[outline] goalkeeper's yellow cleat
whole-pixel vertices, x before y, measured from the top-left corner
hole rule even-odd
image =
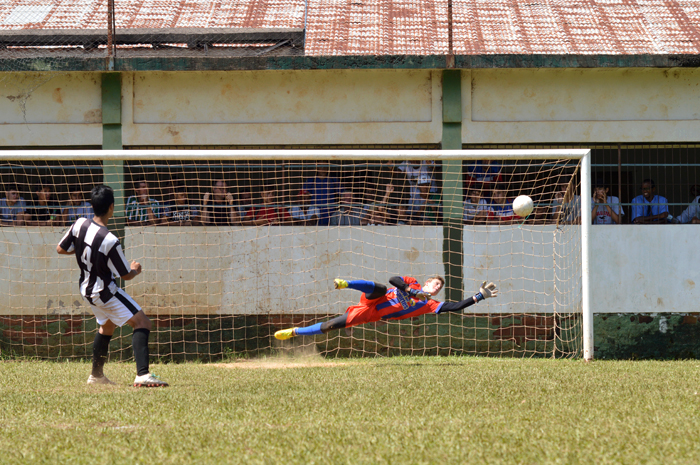
[[[291,338],[296,335],[295,332],[296,328],[287,328],[289,329],[280,330],[276,332],[275,331],[274,337],[279,340],[286,340]]]
[[[344,289],[348,287],[348,283],[346,280],[338,278],[337,278],[335,279],[334,280],[334,285],[335,289]]]

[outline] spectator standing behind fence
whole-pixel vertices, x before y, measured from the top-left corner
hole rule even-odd
[[[44,180],[36,187],[35,196],[35,200],[32,205],[28,210],[31,214],[29,224],[33,226],[45,226],[62,225],[60,207],[52,202],[54,196],[53,187],[48,180]]]
[[[512,207],[512,200],[508,196],[508,190],[504,185],[496,184],[492,192],[490,222],[496,224],[513,224],[517,219]]]
[[[67,206],[63,210],[63,215],[62,224],[65,226],[71,226],[77,219],[82,218],[92,219],[94,215],[92,207],[88,201],[84,200],[83,192],[80,186],[76,185],[72,185],[69,189],[69,198]]]
[[[295,225],[306,226],[313,226],[317,224],[318,218],[318,210],[315,205],[311,205],[311,196],[309,192],[303,189],[298,192],[298,203],[292,206],[290,210],[290,215]]]
[[[407,220],[407,205],[411,190],[410,185],[403,171],[399,169],[393,161],[385,161],[378,173],[375,185],[380,192],[389,192],[389,196],[386,199],[386,220],[388,224],[404,224]]]
[[[689,224],[700,224],[700,189],[696,186],[691,186],[690,192],[692,196],[695,196],[695,198],[683,212],[681,215],[674,219],[674,223]]]
[[[482,190],[492,190],[485,187],[502,182],[502,166],[494,160],[486,160],[482,161],[478,160],[468,165],[466,169],[467,183],[470,184],[475,182],[482,185]]]
[[[580,224],[581,201],[580,196],[573,193],[573,186],[570,190],[570,186],[562,183],[558,185],[554,198],[552,212],[552,220],[557,223],[572,224]]]
[[[464,211],[463,220],[464,224],[484,224],[488,219],[491,210],[488,200],[482,197],[482,188],[480,184],[476,183],[469,188],[468,188],[465,202],[464,203]]]
[[[609,188],[605,185],[604,181],[599,179],[595,181],[593,188],[592,207],[592,224],[620,224],[624,211],[617,197],[608,195]]]
[[[318,225],[328,225],[330,220],[330,216],[337,206],[337,202],[340,191],[340,184],[337,178],[333,177],[329,177],[329,165],[322,164],[317,167],[316,176],[312,178],[307,179],[302,189],[309,192],[312,197],[312,203],[318,210]]]
[[[160,206],[157,200],[149,196],[149,186],[147,180],[140,178],[134,182],[134,189],[135,195],[130,196],[127,200],[125,207],[125,216],[127,221],[127,225],[132,226],[144,226],[155,225],[160,217]]]
[[[273,186],[265,186],[262,192],[262,205],[255,208],[249,211],[244,220],[243,224],[260,226],[265,225],[291,224],[292,219],[286,207],[275,205],[276,199],[276,192]]]
[[[163,208],[162,220],[162,224],[174,226],[196,226],[200,224],[200,212],[198,207],[191,204],[186,187],[181,184],[175,184],[171,187],[172,193],[172,200],[166,203]]]
[[[234,204],[234,199],[232,194],[228,190],[226,181],[222,180],[217,180],[213,182],[212,191],[204,194],[202,202],[202,221],[204,225],[215,225],[219,226],[232,225],[240,224],[240,216]]]
[[[6,188],[5,197],[0,200],[0,219],[2,226],[24,226],[28,220],[27,207],[25,199],[19,195],[19,191],[16,185],[11,185]]]
[[[409,207],[410,225],[435,225],[439,223],[440,209],[440,196],[437,194],[430,194],[430,188],[432,184],[432,178],[423,177],[418,180],[416,195],[412,195]]]
[[[668,202],[666,198],[656,194],[656,189],[655,182],[651,179],[645,179],[641,185],[642,194],[636,197],[632,200],[631,215],[631,221],[636,224],[662,224],[667,223],[669,215],[668,206]]]
[[[430,192],[435,194],[438,190],[434,178],[435,161],[424,161],[414,160],[403,162],[398,166],[398,169],[405,173],[406,178],[410,184],[412,193],[416,191],[419,179],[424,178],[430,179]]]
[[[341,197],[338,210],[331,215],[330,224],[332,226],[359,226],[364,213],[360,206],[354,203],[353,195],[351,191],[344,191],[341,195]]]

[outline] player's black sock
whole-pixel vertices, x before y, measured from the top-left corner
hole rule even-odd
[[[103,372],[103,368],[107,358],[109,347],[109,343],[111,339],[112,335],[104,335],[97,332],[93,345],[92,368],[92,376],[96,377],[100,377],[104,376]]]
[[[150,331],[145,328],[139,328],[134,330],[132,338],[132,343],[135,361],[136,361],[137,375],[141,376],[149,373],[149,358],[148,343]]]

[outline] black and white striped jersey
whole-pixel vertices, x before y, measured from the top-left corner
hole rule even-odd
[[[126,260],[117,237],[106,228],[89,219],[79,218],[71,227],[64,236],[59,244],[61,248],[68,252],[75,251],[76,259],[81,271],[79,286],[81,294],[93,305],[104,304],[114,296],[118,288],[114,278],[124,276],[130,272],[130,266]]]

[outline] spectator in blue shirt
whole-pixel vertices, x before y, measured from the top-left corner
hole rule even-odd
[[[302,189],[308,191],[312,197],[312,203],[318,210],[318,226],[328,226],[332,214],[337,208],[338,197],[340,192],[340,184],[337,178],[329,177],[329,165],[322,164],[317,167],[317,172],[315,177],[307,179]]]
[[[91,204],[87,201],[84,200],[83,193],[79,185],[72,185],[69,190],[69,198],[68,205],[63,210],[63,222],[64,226],[70,226],[78,219],[83,217],[86,218],[91,219],[94,215]]]
[[[29,216],[27,213],[27,207],[25,199],[19,195],[19,191],[16,185],[11,185],[6,188],[6,194],[5,198],[0,199],[0,219],[2,226],[23,226],[29,221]]]
[[[668,206],[668,202],[666,198],[656,194],[656,187],[653,179],[645,179],[642,183],[642,195],[637,196],[632,200],[631,213],[631,221],[635,224],[663,224],[667,223],[669,213]]]

